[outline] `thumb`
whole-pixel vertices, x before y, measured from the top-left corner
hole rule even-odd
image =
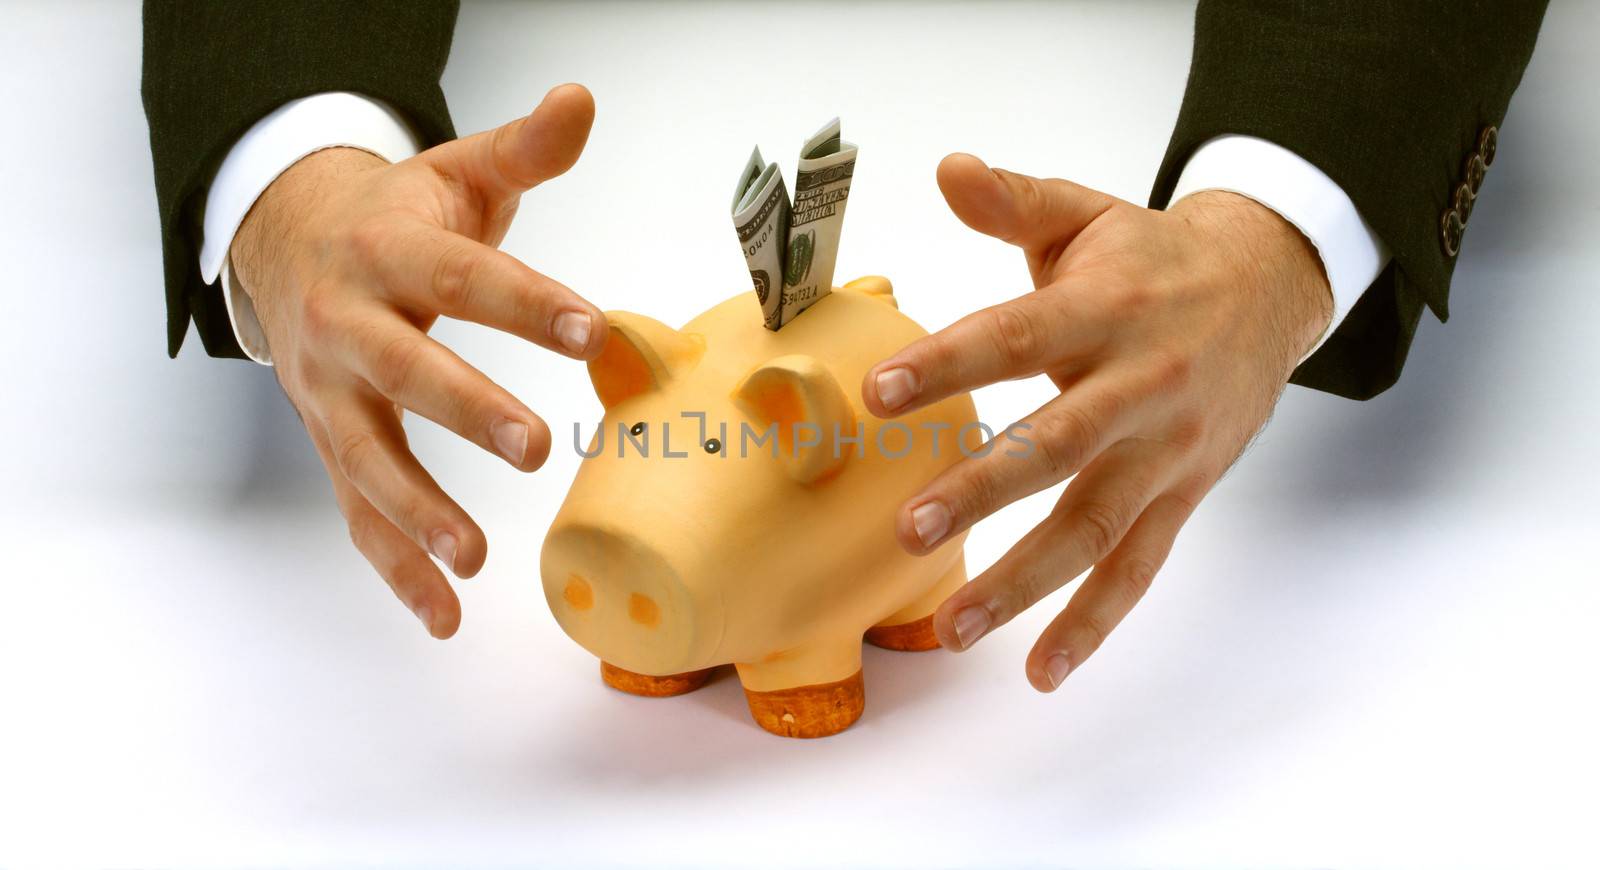
[[[938,184],[953,213],[970,228],[1029,250],[1068,244],[1082,230],[1117,202],[1114,197],[1061,179],[1041,179],[989,167],[974,155],[954,153],[942,160],[937,171]]]
[[[578,159],[588,138],[595,112],[593,97],[584,85],[564,84],[551,89],[531,114],[493,129],[445,144],[429,152],[434,163],[484,193],[493,196],[515,196],[567,171]]]

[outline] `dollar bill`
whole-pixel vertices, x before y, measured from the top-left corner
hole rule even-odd
[[[761,307],[766,328],[776,331],[831,290],[844,216],[856,160],[857,146],[842,140],[840,121],[836,117],[803,143],[796,178],[795,199],[792,206],[778,165],[765,163],[756,147],[741,172],[731,205],[733,221]]]
[[[783,309],[785,256],[788,244],[791,207],[787,190],[777,164],[765,164],[757,147],[741,173],[731,207],[733,221],[762,310],[764,325],[771,330],[777,330],[786,320]]]
[[[795,196],[788,229],[784,276],[778,326],[783,326],[831,290],[845,211],[857,156],[856,145],[842,140],[840,119],[834,118],[803,143],[795,181]]]

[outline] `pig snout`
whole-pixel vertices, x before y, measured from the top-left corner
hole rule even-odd
[[[577,522],[552,530],[545,543],[541,558],[541,572],[547,601],[563,630],[581,646],[610,664],[645,675],[668,675],[706,667],[722,632],[721,599],[688,583],[680,570],[663,552],[626,529]]]

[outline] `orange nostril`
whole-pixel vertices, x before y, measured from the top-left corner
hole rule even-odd
[[[573,609],[584,611],[590,609],[594,604],[593,592],[588,582],[576,574],[570,574],[562,596]]]
[[[659,606],[652,598],[636,593],[630,595],[628,607],[630,617],[634,622],[647,627],[654,627],[660,623],[660,611]]]

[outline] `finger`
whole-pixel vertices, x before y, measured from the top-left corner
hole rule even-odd
[[[974,155],[957,153],[945,157],[937,169],[937,182],[953,213],[970,228],[1029,250],[1048,247],[1065,248],[1079,232],[1120,201],[1108,195],[1061,179],[1041,179],[989,167]]]
[[[379,513],[339,471],[325,433],[317,432],[311,438],[329,473],[338,505],[347,522],[352,542],[388,585],[399,600],[417,617],[432,636],[442,639],[452,636],[458,629],[461,617],[459,599],[443,575],[426,553]]]
[[[458,577],[470,577],[480,569],[486,556],[486,541],[480,527],[441,489],[411,453],[399,420],[388,400],[363,386],[353,390],[326,413],[327,437],[336,466],[368,502],[411,540],[437,558]]]
[[[389,298],[407,308],[480,323],[518,336],[561,354],[580,359],[591,359],[599,354],[607,333],[603,313],[566,286],[535,271],[511,255],[465,237],[434,228],[418,226],[413,233],[402,234],[380,260],[380,277]]]
[[[866,373],[861,392],[868,410],[878,417],[890,417],[1002,380],[1030,376],[1068,360],[1090,355],[1106,340],[1106,318],[1087,303],[1084,297],[1052,286],[966,316],[941,331],[916,340]]]
[[[976,641],[1073,579],[1112,551],[1152,500],[1163,490],[1172,469],[1176,466],[1176,455],[1171,448],[1151,441],[1130,440],[1119,443],[1090,465],[1069,486],[1053,512],[987,570],[951,595],[934,614],[934,630],[942,645],[953,650],[967,649]]]
[[[1137,429],[1143,419],[1140,413],[1127,407],[1129,390],[1121,380],[1099,375],[1076,384],[941,472],[920,492],[905,502],[896,516],[896,534],[902,546],[912,554],[923,554],[1010,503],[1060,483]]]
[[[551,435],[545,422],[499,385],[438,342],[393,313],[371,316],[346,354],[351,368],[377,391],[395,403],[433,421],[506,460],[515,467],[529,472],[541,466],[549,454]]]
[[[1171,493],[1152,502],[1112,554],[1097,565],[1063,610],[1046,628],[1027,658],[1026,671],[1030,683],[1041,692],[1054,691],[1064,679],[1100,647],[1106,638],[1141,599],[1166,560],[1177,535],[1196,505]]]
[[[452,177],[460,178],[490,199],[515,196],[567,171],[580,156],[592,126],[595,109],[592,95],[580,84],[565,84],[550,90],[536,109],[529,115],[493,129],[444,144],[424,153],[425,160]]]

